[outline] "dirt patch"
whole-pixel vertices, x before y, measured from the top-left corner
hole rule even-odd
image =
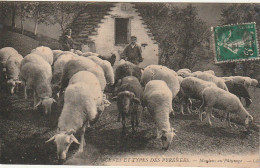
[[[205,154],[209,153],[218,154],[242,154],[255,153],[259,152],[259,129],[254,129],[249,133],[245,133],[245,127],[236,122],[237,127],[228,128],[225,122],[221,122],[219,118],[212,119],[213,126],[211,128],[204,122],[199,122],[197,114],[187,115],[181,115],[176,109],[176,116],[170,119],[172,126],[178,131],[172,145],[168,151],[161,150],[161,144],[160,139],[156,139],[156,128],[149,114],[143,112],[142,122],[135,135],[131,133],[130,121],[128,120],[127,133],[125,137],[121,137],[122,125],[117,120],[118,110],[114,101],[111,106],[107,108],[97,123],[91,128],[87,130],[85,135],[87,146],[83,153],[77,153],[78,145],[72,144],[68,153],[68,158],[66,164],[99,165],[103,165],[105,159],[124,155],[132,156],[137,154],[162,155],[171,156],[177,154]],[[56,148],[54,143],[45,144],[46,140],[55,134],[58,119],[61,109],[54,105],[52,113],[46,116],[40,112],[32,110],[32,99],[24,100],[21,92],[17,95],[9,98],[9,106],[8,115],[0,116],[1,150],[1,164],[58,164],[56,157]],[[248,111],[253,115],[256,123],[259,123],[260,95],[260,88],[255,92],[250,89],[253,102]],[[234,121],[237,116],[232,116]],[[77,139],[80,136],[76,135]]]

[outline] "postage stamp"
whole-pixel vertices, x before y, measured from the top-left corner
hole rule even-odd
[[[215,62],[218,63],[230,62],[239,61],[243,61],[254,60],[259,59],[258,48],[257,38],[256,25],[255,23],[243,23],[245,24],[230,25],[220,26],[214,27],[213,31],[214,31],[215,53],[216,53]]]

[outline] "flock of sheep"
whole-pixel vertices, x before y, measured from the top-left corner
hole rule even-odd
[[[241,98],[244,98],[248,107],[252,101],[248,92],[248,87],[253,86],[254,88],[258,84],[257,80],[242,76],[216,77],[213,70],[192,72],[188,69],[181,69],[176,72],[173,70],[161,65],[150,65],[143,69],[127,61],[121,60],[118,54],[114,54],[110,57],[103,57],[95,53],[88,52],[83,54],[81,51],[70,51],[52,50],[47,47],[41,46],[31,51],[31,53],[23,57],[13,48],[9,47],[2,48],[0,51],[0,69],[2,74],[5,74],[6,83],[9,87],[10,94],[14,94],[16,89],[19,85],[23,85],[25,99],[27,99],[27,89],[33,90],[34,106],[35,111],[39,105],[43,106],[46,114],[51,113],[51,105],[57,101],[62,110],[58,122],[57,134],[45,142],[55,141],[57,148],[57,155],[58,159],[66,159],[66,155],[70,146],[74,142],[79,144],[79,151],[83,151],[85,144],[84,136],[86,128],[96,123],[101,115],[110,104],[106,93],[109,87],[112,94],[111,100],[117,101],[118,113],[118,121],[122,121],[122,134],[124,137],[126,130],[126,117],[130,115],[133,134],[139,125],[142,112],[148,111],[151,115],[157,128],[157,138],[162,138],[162,149],[168,149],[177,131],[170,124],[170,113],[174,115],[173,104],[176,100],[180,101],[180,113],[184,114],[184,105],[189,114],[191,113],[192,99],[196,99],[202,101],[199,111],[198,119],[203,120],[203,115],[206,111],[207,121],[211,126],[212,109],[215,108],[226,111],[227,116],[228,126],[231,127],[230,118],[230,113],[235,113],[242,119],[247,129],[252,124],[253,118],[245,108],[241,102]],[[80,143],[74,135],[77,131],[81,134]],[[140,104],[143,109],[139,109]]]

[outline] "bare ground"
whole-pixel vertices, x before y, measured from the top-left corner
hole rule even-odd
[[[234,114],[232,117],[237,127],[228,128],[226,122],[221,122],[219,118],[212,118],[213,127],[209,127],[205,121],[199,122],[197,114],[189,115],[189,114],[182,116],[176,109],[176,115],[170,119],[172,126],[178,131],[177,136],[173,141],[173,143],[168,151],[161,150],[161,146],[160,139],[155,139],[155,126],[148,113],[143,113],[142,118],[142,122],[135,135],[131,134],[130,122],[128,121],[127,135],[123,138],[121,135],[121,123],[116,121],[118,113],[115,101],[105,111],[98,122],[91,128],[87,130],[85,135],[87,146],[83,153],[77,153],[78,145],[74,144],[70,147],[66,164],[104,165],[104,159],[125,155],[147,154],[151,155],[155,154],[158,155],[193,154],[246,154],[259,152],[259,133],[260,89],[258,88],[255,92],[250,88],[250,92],[252,96],[253,102],[248,110],[253,116],[255,120],[253,129],[248,133]],[[0,115],[0,135],[1,140],[0,157],[1,164],[58,164],[56,157],[56,148],[54,143],[45,144],[45,141],[54,134],[57,126],[58,117],[61,111],[58,107],[54,105],[52,114],[46,115],[41,114],[41,109],[35,112],[32,108],[32,99],[24,100],[21,93],[17,96],[9,97],[10,104],[6,113]],[[215,116],[220,115],[214,112]]]

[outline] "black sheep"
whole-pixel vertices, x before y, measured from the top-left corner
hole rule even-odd
[[[138,105],[140,105],[140,101],[142,97],[143,93],[143,90],[141,85],[139,81],[136,77],[132,76],[127,76],[129,77],[124,77],[123,79],[118,81],[117,96],[113,98],[117,100],[117,105],[119,113],[118,120],[119,121],[120,121],[120,117],[122,117],[122,122],[123,128],[122,133],[124,136],[125,132],[125,123],[126,125],[125,117],[129,115],[131,116],[132,132],[134,135],[135,131],[135,126],[139,126],[139,122],[138,118],[140,117],[139,109],[138,111]]]
[[[225,83],[228,88],[229,92],[235,95],[241,100],[241,98],[244,98],[246,102],[246,107],[249,107],[252,102],[252,101],[247,88],[242,84],[235,83],[232,81],[225,81]]]
[[[134,64],[130,62],[126,61],[125,63],[121,64],[116,68],[115,73],[115,86],[120,78],[121,79],[122,79],[127,76],[134,76],[140,81],[142,75],[141,68]]]
[[[108,58],[100,55],[98,57],[102,59],[102,60],[106,60],[110,62],[111,64],[111,66],[113,66],[116,60],[116,55],[114,54],[112,54],[112,56]]]

